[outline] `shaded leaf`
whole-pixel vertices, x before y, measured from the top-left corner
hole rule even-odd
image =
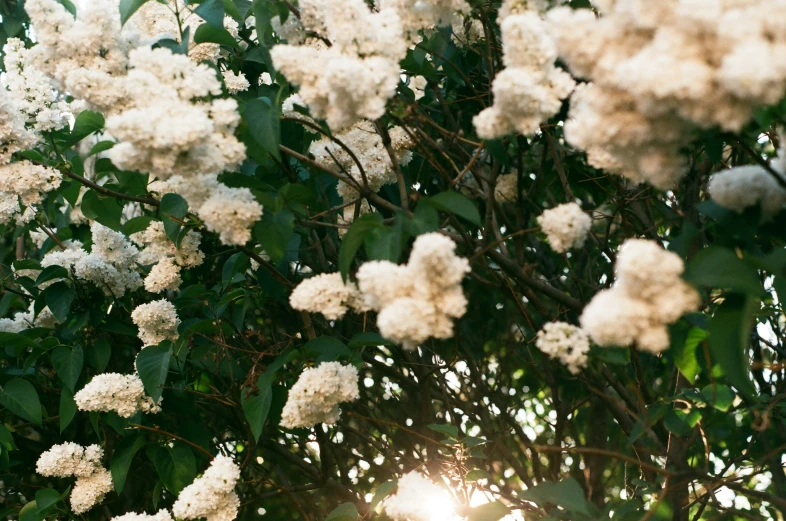
[[[160,398],[162,391],[161,386],[165,383],[168,371],[170,358],[172,353],[171,343],[167,341],[157,346],[147,346],[137,355],[136,365],[139,376],[144,385],[146,394],[156,401]]]
[[[20,378],[13,378],[4,385],[0,395],[0,404],[14,414],[37,425],[41,425],[42,419],[42,410],[40,400],[37,392],[34,386],[29,382]]]
[[[713,362],[719,365],[729,382],[743,394],[750,398],[755,397],[755,390],[749,373],[750,363],[748,351],[751,330],[753,326],[755,312],[759,307],[759,301],[753,298],[735,295],[730,295],[716,310],[709,324],[709,347]]]
[[[112,456],[110,468],[116,493],[120,494],[124,488],[128,473],[135,454],[145,445],[145,440],[142,435],[136,434],[135,435],[127,436],[121,439]]]
[[[50,355],[56,372],[58,376],[68,389],[73,393],[75,389],[76,384],[81,372],[84,360],[84,356],[82,348],[77,345],[72,348],[63,346],[55,348]]]
[[[475,205],[465,196],[459,192],[451,191],[444,191],[434,196],[429,199],[430,203],[437,209],[453,214],[479,226],[481,225],[481,217]]]

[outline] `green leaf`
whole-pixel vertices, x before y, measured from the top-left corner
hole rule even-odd
[[[384,227],[372,229],[365,237],[364,242],[366,251],[370,260],[387,260],[396,263],[400,257],[403,247],[403,237],[401,227]]]
[[[552,504],[563,508],[567,511],[592,516],[591,506],[586,499],[579,483],[573,478],[568,478],[557,483],[551,482],[543,482],[519,494],[520,499],[530,500],[541,506],[548,504]]]
[[[146,394],[157,402],[162,393],[162,386],[166,381],[172,350],[170,342],[166,341],[157,346],[147,346],[137,355],[136,365],[139,376],[144,385]]]
[[[7,382],[0,393],[0,404],[14,414],[37,425],[41,425],[42,419],[42,410],[40,400],[35,388],[30,382],[20,378],[14,378]]]
[[[123,226],[123,232],[126,236],[130,236],[136,233],[146,230],[151,222],[154,220],[151,216],[144,215],[135,217],[127,221]]]
[[[94,132],[100,131],[104,128],[105,122],[103,115],[97,112],[87,110],[80,112],[75,119],[74,124],[69,136],[65,142],[70,146],[75,144]]]
[[[222,271],[222,286],[224,289],[232,283],[239,280],[243,280],[245,271],[250,267],[250,259],[242,252],[238,252],[229,257],[224,264]]]
[[[68,278],[69,272],[61,266],[53,265],[45,268],[41,271],[36,279],[36,285],[39,286],[43,283],[55,279]]]
[[[357,521],[358,516],[357,507],[352,503],[348,502],[340,505],[328,514],[324,521]]]
[[[453,439],[458,439],[459,433],[458,428],[453,425],[449,424],[430,424],[426,426],[432,430],[448,436]]]
[[[0,345],[4,346],[35,349],[39,347],[39,344],[27,337],[18,333],[0,332]]]
[[[35,496],[35,502],[37,506],[38,512],[42,514],[45,510],[59,502],[61,498],[61,494],[54,489],[50,488],[36,490]]]
[[[183,226],[174,219],[181,221],[185,218],[188,211],[188,204],[183,197],[174,193],[168,193],[161,198],[159,210],[167,237],[177,245],[177,239]]]
[[[111,356],[111,347],[106,339],[100,339],[87,346],[84,350],[85,354],[85,358],[90,365],[99,372],[104,372]]]
[[[754,298],[735,295],[729,295],[726,299],[716,310],[709,323],[709,347],[713,362],[719,365],[729,382],[744,395],[751,399],[755,398],[755,390],[749,373],[750,363],[748,354],[750,335],[753,326],[755,314],[759,307],[759,301]]]
[[[19,521],[40,521],[41,519],[37,505],[36,501],[31,501],[26,504],[20,509],[19,514]]]
[[[255,441],[259,440],[265,422],[269,413],[272,402],[272,386],[269,379],[260,377],[257,383],[258,389],[257,393],[252,395],[247,388],[242,390],[241,397],[241,405],[245,416],[254,437]]]
[[[73,419],[77,411],[77,407],[75,402],[73,393],[66,388],[62,388],[60,393],[59,414],[59,419],[60,431],[61,433],[66,429]]]
[[[666,414],[663,420],[664,427],[670,432],[683,437],[688,435],[701,418],[701,412],[695,408],[688,411],[682,410],[669,410]]]
[[[276,159],[280,159],[279,145],[280,143],[280,119],[277,106],[269,99],[265,97],[261,97],[250,101],[246,104],[243,110],[243,118],[247,125],[250,134],[253,138],[255,142],[259,144],[263,152],[266,152]]]
[[[271,19],[273,16],[273,11],[272,0],[253,0],[252,6],[252,10],[255,17],[255,23],[259,41],[261,44],[266,43],[272,30],[271,27]]]
[[[448,191],[437,194],[429,199],[430,203],[437,209],[453,214],[479,226],[481,225],[481,217],[475,205],[465,196],[459,192],[451,191]]]
[[[125,24],[128,20],[141,6],[145,4],[149,0],[121,0],[119,5],[120,11],[121,26]]]
[[[254,239],[261,245],[264,250],[270,257],[273,264],[277,265],[285,255],[287,247],[294,233],[294,215],[291,211],[284,209],[276,213],[269,212],[265,209],[262,219],[254,225],[253,232]]]
[[[80,207],[85,217],[96,221],[114,230],[119,230],[123,207],[118,202],[114,197],[103,197],[93,190],[87,190],[82,198],[82,202]]]
[[[225,9],[223,0],[204,0],[193,12],[202,18],[208,24],[214,27],[224,29],[223,21]]]
[[[495,501],[478,506],[470,509],[468,515],[468,521],[497,521],[510,513],[510,509],[500,502]]]
[[[122,438],[112,456],[110,468],[116,493],[120,494],[124,488],[128,473],[135,454],[146,444],[144,437],[140,433]]]
[[[64,281],[60,281],[48,286],[44,291],[45,303],[52,313],[59,321],[63,322],[67,319],[70,308],[75,296],[75,289]]]
[[[13,439],[13,436],[10,430],[2,424],[0,424],[0,449],[4,448],[8,451],[18,450]]]
[[[303,349],[307,351],[318,353],[317,363],[329,361],[335,361],[341,358],[349,358],[352,354],[349,348],[343,343],[336,338],[328,336],[320,336],[306,343]]]
[[[244,14],[240,12],[239,8],[235,4],[232,0],[222,0],[223,5],[225,13],[239,22],[242,22],[245,18]],[[245,8],[246,13],[250,7],[250,0],[249,0],[249,5]]]
[[[383,220],[380,214],[375,212],[362,215],[354,221],[340,244],[338,266],[345,282],[348,278],[349,269],[354,258],[360,248],[363,244],[366,236],[374,229],[383,227]]]
[[[348,347],[353,350],[363,347],[370,346],[387,346],[394,345],[394,343],[384,338],[376,332],[361,332],[354,335],[348,343]]]
[[[732,250],[718,246],[711,246],[699,252],[688,261],[685,273],[685,279],[694,285],[709,288],[722,288],[752,295],[761,295],[763,290],[756,268],[750,263],[738,257]]]
[[[215,43],[229,47],[238,48],[237,40],[223,27],[216,27],[206,23],[198,26],[194,34],[194,43]]]
[[[370,504],[370,510],[374,510],[382,501],[396,490],[397,484],[397,480],[391,480],[393,481],[388,481],[379,486],[375,491],[372,500]]]
[[[484,470],[480,469],[474,469],[469,471],[465,477],[465,481],[470,482],[475,482],[484,479],[491,479],[489,473]]]
[[[158,446],[153,449],[151,459],[161,480],[166,488],[173,494],[178,495],[183,488],[193,481],[196,475],[196,462],[192,450],[184,444],[175,441],[173,447]]]
[[[700,368],[696,354],[696,350],[701,343],[709,337],[708,331],[700,328],[694,327],[689,330],[682,348],[674,353],[675,363],[687,380],[693,383],[700,372]]]
[[[701,391],[701,395],[705,402],[717,409],[723,412],[728,412],[732,405],[736,396],[732,390],[724,385],[716,384],[707,386]]]
[[[51,358],[56,372],[60,379],[71,392],[75,392],[75,386],[80,375],[83,366],[84,356],[82,348],[77,345],[72,348],[62,346],[54,349],[51,354]]]
[[[87,158],[113,148],[116,143],[113,141],[105,140],[97,143],[92,147],[87,156]]]

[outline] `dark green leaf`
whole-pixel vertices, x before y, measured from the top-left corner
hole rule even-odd
[[[164,195],[161,199],[159,210],[167,237],[175,244],[181,229],[181,225],[178,221],[182,221],[188,211],[188,203],[180,195],[173,193],[169,193]]]
[[[241,396],[241,405],[246,418],[255,440],[258,441],[271,406],[272,400],[272,387],[270,382],[266,379],[260,378],[257,383],[259,391],[255,394],[250,394],[248,389],[243,390]]]
[[[52,488],[43,489],[37,490],[35,494],[35,500],[39,513],[43,513],[45,510],[59,502],[62,495]]]
[[[448,436],[453,439],[458,439],[459,432],[457,428],[453,425],[447,424],[429,424],[428,428],[434,431]]]
[[[121,26],[125,24],[128,20],[141,6],[145,4],[149,0],[120,0],[119,9],[120,7],[120,12]]]
[[[176,442],[173,447],[156,446],[152,451],[152,460],[158,474],[165,487],[173,494],[178,495],[182,489],[193,481],[196,475],[196,462],[192,450],[184,444]]]
[[[51,358],[56,372],[58,376],[65,385],[71,392],[75,392],[75,386],[80,375],[83,365],[84,357],[82,348],[77,345],[72,348],[62,346],[53,350],[51,354]]]
[[[429,199],[430,203],[436,208],[463,218],[476,225],[481,225],[481,220],[479,212],[473,203],[465,196],[458,192],[452,191],[447,191],[437,194]]]
[[[724,385],[715,384],[707,386],[702,390],[701,395],[705,402],[717,409],[723,412],[727,412],[732,406],[736,396],[730,388]]]
[[[468,516],[468,521],[497,521],[510,513],[510,509],[500,502],[495,501],[478,506],[470,509]]]
[[[339,252],[339,269],[345,282],[348,278],[349,269],[354,258],[360,248],[363,244],[366,236],[374,229],[383,227],[383,220],[380,214],[375,212],[362,215],[354,221],[342,241]]]
[[[287,246],[288,246],[294,232],[294,214],[288,210],[284,209],[276,213],[265,211],[261,220],[254,225],[253,232],[254,239],[258,242],[269,256],[273,264],[277,265],[285,255]]]
[[[104,372],[111,356],[111,348],[107,340],[103,339],[99,339],[93,343],[88,345],[84,350],[86,361],[95,369],[99,372]],[[137,336],[135,334],[131,336]]]
[[[749,373],[750,365],[748,354],[750,336],[755,314],[759,307],[759,301],[753,298],[734,295],[729,295],[726,299],[716,310],[709,324],[709,347],[713,362],[719,365],[729,382],[748,398],[754,398],[755,390]]]
[[[127,221],[123,226],[123,232],[126,236],[130,236],[136,233],[146,230],[151,222],[153,221],[153,217],[144,215],[135,217]]]
[[[439,227],[439,216],[437,211],[434,206],[430,203],[428,199],[422,199],[418,204],[414,211],[413,216],[409,219],[405,221],[405,227],[410,235],[415,236],[436,231]],[[397,219],[401,217],[397,215]]]
[[[687,380],[691,382],[694,382],[700,371],[696,353],[698,346],[709,336],[708,331],[695,327],[690,329],[682,348],[674,354],[675,363]]]
[[[354,335],[348,344],[348,347],[353,350],[361,347],[372,346],[390,346],[394,343],[384,338],[376,332],[361,332]]]
[[[41,271],[36,279],[36,285],[39,286],[43,283],[54,279],[67,278],[70,273],[64,268],[61,266],[53,265],[45,268]]]
[[[691,430],[698,422],[701,418],[701,413],[696,409],[692,409],[688,411],[682,410],[669,410],[664,417],[663,422],[664,425],[669,432],[682,436],[686,436],[690,434]]]
[[[110,149],[116,144],[114,141],[104,140],[106,141],[101,141],[95,144],[91,149],[87,156],[88,157],[95,155]],[[148,1],[144,0],[142,1]]]
[[[104,127],[105,121],[103,115],[97,112],[87,110],[80,112],[75,119],[74,124],[66,143],[70,146],[75,144],[94,132],[101,131]]]
[[[280,121],[278,109],[272,101],[264,96],[250,101],[246,104],[243,113],[243,117],[248,127],[249,132],[255,142],[259,144],[262,150],[277,159],[280,158],[279,148],[280,140]]]
[[[386,260],[396,263],[400,257],[403,247],[403,239],[401,227],[387,227],[375,228],[369,231],[365,238],[364,242],[366,251],[370,260]]]
[[[41,425],[42,419],[42,410],[40,400],[34,386],[29,382],[20,378],[13,378],[4,385],[0,395],[0,404],[14,414],[37,425]]]
[[[93,190],[87,190],[82,198],[81,209],[85,217],[96,221],[114,230],[119,230],[121,217],[123,208],[114,197],[103,197]]]
[[[66,429],[73,419],[77,411],[77,407],[72,392],[66,388],[62,388],[60,393],[59,414],[60,433],[61,433]]]
[[[563,508],[567,511],[592,516],[591,506],[586,499],[579,483],[573,478],[568,478],[557,483],[551,482],[543,482],[519,494],[520,499],[530,500],[541,506],[548,504],[552,504]]]
[[[317,363],[328,361],[335,361],[341,358],[349,358],[352,353],[349,348],[335,337],[325,336],[320,336],[306,343],[303,350],[318,353]]]
[[[340,505],[328,514],[324,521],[357,521],[358,514],[356,506],[352,503],[348,502]]]
[[[712,246],[699,252],[688,261],[685,274],[685,279],[692,284],[709,288],[723,288],[753,295],[762,295],[762,286],[756,268],[744,260],[739,258],[732,250],[718,246]]]
[[[198,26],[194,34],[194,43],[215,43],[229,47],[238,48],[237,40],[223,27],[216,27],[206,23]]]
[[[224,29],[223,21],[225,8],[224,7],[224,0],[204,0],[194,11],[194,13],[201,17],[208,24],[214,27]]]
[[[139,376],[144,385],[146,394],[156,401],[160,398],[162,391],[161,386],[165,383],[168,371],[172,350],[170,342],[164,342],[157,346],[147,346],[137,355],[136,365]]]
[[[222,286],[225,288],[232,283],[236,281],[236,279],[243,280],[243,275],[250,266],[250,259],[242,252],[238,252],[229,257],[224,264],[222,271]]]
[[[75,297],[75,292],[74,288],[64,281],[60,281],[48,286],[44,291],[44,295],[47,306],[55,317],[60,321],[66,321],[72,303]]]
[[[112,456],[110,468],[116,493],[120,494],[123,490],[131,464],[135,455],[145,444],[145,440],[143,436],[139,434],[135,434],[122,438]]]
[[[39,513],[36,501],[31,501],[26,504],[20,509],[19,514],[19,521],[41,521],[41,517]]]

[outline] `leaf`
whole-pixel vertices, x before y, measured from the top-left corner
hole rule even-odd
[[[383,221],[382,216],[378,213],[375,212],[362,215],[354,221],[344,237],[340,246],[338,263],[341,274],[344,281],[348,280],[348,274],[352,261],[360,248],[362,246],[366,236],[374,229],[383,227]]]
[[[238,281],[235,279],[243,280],[243,274],[250,266],[250,259],[242,252],[238,252],[229,257],[224,264],[222,271],[222,286],[224,289],[232,283]],[[239,274],[239,278],[235,276]]]
[[[80,112],[75,119],[73,127],[66,141],[69,146],[73,145],[80,141],[89,135],[104,128],[105,122],[103,115],[97,112],[87,110]]]
[[[354,350],[361,347],[372,346],[387,346],[394,345],[392,342],[384,338],[376,332],[361,332],[354,335],[348,344],[349,348]]]
[[[383,500],[396,490],[397,484],[397,480],[391,480],[393,481],[388,481],[379,486],[375,491],[372,499],[370,505],[370,510],[374,510]]]
[[[701,395],[705,402],[717,409],[723,412],[728,412],[734,402],[736,396],[730,388],[724,385],[715,384],[707,386],[701,391]]]
[[[194,34],[194,43],[215,43],[229,47],[238,48],[237,40],[223,27],[216,27],[206,23],[198,26]]]
[[[222,0],[223,5],[225,13],[239,22],[242,22],[245,18],[244,14],[240,12],[239,8],[235,4],[232,0]],[[249,0],[249,4],[245,9],[246,13],[250,7],[250,0]]]
[[[39,398],[34,386],[29,382],[20,378],[14,378],[9,381],[5,385],[0,393],[0,404],[14,414],[37,425],[41,425],[42,419],[42,410]]]
[[[249,389],[243,389],[241,396],[241,405],[246,418],[255,440],[258,441],[263,429],[264,424],[270,410],[272,399],[272,386],[270,380],[261,378],[257,381],[258,391],[254,396],[250,394]]]
[[[271,19],[273,16],[272,0],[253,0],[252,6],[252,10],[255,17],[255,24],[260,44],[266,43],[271,33]]]
[[[108,140],[104,140],[97,143],[93,146],[86,157],[90,157],[110,149],[113,148],[116,143],[113,141]],[[144,0],[142,1],[148,1]]]
[[[35,285],[39,286],[43,283],[54,279],[67,278],[70,273],[64,268],[61,266],[53,265],[45,268],[41,271],[36,279]]]
[[[188,211],[188,204],[183,197],[174,193],[168,193],[161,198],[159,210],[167,237],[177,245],[177,239],[181,229],[182,225],[174,219],[182,221]]]
[[[84,349],[85,354],[85,358],[90,365],[99,372],[104,372],[111,356],[111,348],[107,340],[103,339],[100,339],[95,342]]]
[[[122,212],[123,209],[114,197],[103,197],[93,190],[87,190],[83,196],[80,207],[84,215],[89,219],[95,220],[104,225],[114,230],[119,230]]]
[[[543,482],[519,494],[519,498],[533,501],[539,505],[552,504],[563,508],[567,511],[592,516],[591,506],[586,499],[579,483],[573,478],[568,478],[557,483],[551,482]]]
[[[294,233],[294,215],[291,211],[284,209],[276,213],[268,212],[266,208],[261,220],[254,225],[253,232],[254,239],[257,240],[264,250],[270,257],[273,264],[277,266],[286,253],[286,249]]]
[[[468,515],[468,521],[497,521],[510,513],[510,509],[500,502],[495,501],[478,506],[470,509]]]
[[[223,0],[204,0],[193,12],[202,18],[208,24],[214,27],[223,29],[224,27],[223,22],[225,9]]]
[[[265,97],[261,97],[250,101],[245,105],[243,112],[243,118],[247,125],[250,134],[263,151],[269,154],[276,159],[280,159],[279,145],[280,143],[280,120],[277,106],[269,99]]]
[[[352,503],[348,502],[340,505],[328,514],[324,521],[357,521],[358,516],[357,507]]]
[[[459,192],[451,191],[448,191],[437,194],[429,199],[430,203],[436,208],[463,218],[468,221],[476,225],[481,226],[481,220],[480,215],[474,204],[465,196]]]
[[[154,220],[151,216],[144,215],[135,217],[127,221],[123,226],[123,231],[124,235],[129,236],[147,229],[150,223]]]
[[[669,410],[666,414],[663,420],[664,427],[670,432],[683,437],[688,435],[701,418],[701,412],[695,408],[688,411],[682,410]]]
[[[135,454],[146,444],[144,437],[140,433],[122,438],[112,456],[110,468],[116,493],[120,494],[124,488],[128,473]]]
[[[73,393],[66,388],[62,388],[60,393],[59,414],[59,419],[60,431],[61,433],[66,429],[73,419],[77,411],[77,407],[75,402]]]
[[[45,510],[59,502],[61,498],[61,494],[54,489],[50,488],[36,490],[35,497],[35,501],[39,513],[43,513]]]
[[[491,479],[491,476],[485,470],[479,469],[474,469],[469,471],[465,477],[465,481],[470,482],[475,482],[484,479]]]
[[[77,345],[72,348],[63,346],[57,348],[52,351],[51,357],[56,373],[68,389],[73,393],[83,366],[84,356],[82,348]]]
[[[48,286],[44,291],[45,302],[48,308],[57,319],[62,322],[66,321],[70,310],[71,305],[75,297],[75,292],[74,288],[65,282],[61,281]]]
[[[184,444],[175,442],[172,448],[168,447],[158,446],[153,449],[151,458],[158,474],[165,487],[173,494],[178,495],[183,488],[193,481],[196,475],[196,462],[192,450]]]
[[[675,363],[687,380],[691,382],[694,382],[700,371],[698,360],[696,355],[696,351],[699,344],[709,337],[708,332],[703,329],[694,327],[689,330],[682,348],[674,354]]]
[[[39,513],[36,500],[29,502],[22,507],[19,512],[19,521],[40,521],[41,517]]]
[[[384,227],[371,229],[364,239],[365,249],[370,260],[387,260],[396,263],[400,257],[403,247],[403,238],[400,225],[399,227]]]
[[[328,336],[320,336],[306,343],[303,349],[307,351],[311,351],[319,354],[316,360],[318,363],[337,360],[343,357],[349,358],[352,354],[349,348],[336,338]]]
[[[689,282],[695,285],[710,288],[723,288],[742,293],[753,295],[761,295],[763,290],[757,270],[754,266],[737,256],[732,250],[718,246],[711,246],[699,252],[688,261],[684,277]]]
[[[137,355],[136,365],[139,376],[144,385],[146,394],[151,397],[156,403],[162,394],[161,386],[165,383],[168,371],[172,350],[170,342],[163,342],[157,346],[147,346]]]
[[[730,384],[747,397],[753,399],[755,395],[755,390],[749,373],[750,363],[748,353],[750,334],[753,325],[755,312],[759,309],[759,301],[754,298],[735,295],[729,295],[726,299],[716,310],[709,323],[709,347],[713,362],[719,364]]]
[[[459,433],[458,428],[453,425],[447,424],[430,424],[426,426],[432,430],[446,435],[453,439],[458,439]]]
[[[119,6],[120,12],[121,26],[125,25],[128,20],[141,6],[145,4],[149,0],[121,0]]]

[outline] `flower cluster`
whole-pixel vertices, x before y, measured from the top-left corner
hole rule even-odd
[[[354,157],[333,139],[325,138],[312,144],[309,149],[316,161],[327,168],[339,168],[350,175],[355,182],[362,186],[364,181],[360,170],[362,167],[369,189],[377,193],[383,185],[396,182],[396,178],[389,154],[385,148],[382,139],[370,121],[361,121],[345,132],[337,133],[335,137],[354,153]],[[413,146],[413,142],[405,130],[399,126],[388,130],[391,140],[390,144],[399,165],[404,166],[412,159],[412,154],[408,149]],[[339,181],[337,188],[339,194],[348,202],[360,196],[355,185],[344,181]]]
[[[444,489],[416,471],[411,471],[398,479],[396,493],[385,500],[383,506],[385,513],[395,521],[430,521],[436,518],[445,518],[446,514],[442,509],[452,502],[449,493]]]
[[[165,299],[162,299],[137,306],[131,313],[131,317],[134,324],[138,326],[139,330],[138,336],[142,341],[145,346],[150,345],[156,345],[165,340],[176,340],[178,337],[177,329],[180,323],[176,310],[173,304]]]
[[[182,490],[172,508],[172,512],[176,518],[189,520],[204,518],[208,521],[231,521],[236,518],[240,502],[238,495],[234,492],[234,488],[240,476],[240,468],[230,456],[218,455],[213,460],[204,474]]]
[[[587,334],[579,328],[570,324],[562,322],[552,322],[544,325],[537,335],[535,346],[550,357],[557,359],[566,366],[571,373],[576,374],[587,364],[587,355],[590,349],[590,342]]]
[[[536,220],[547,236],[550,246],[555,252],[563,253],[573,248],[579,248],[584,245],[592,224],[591,218],[575,203],[566,203],[544,211]]]
[[[696,290],[681,279],[685,264],[677,254],[664,250],[654,242],[640,239],[629,239],[622,246],[617,257],[615,269],[617,279],[614,286],[598,293],[584,309],[580,318],[581,326],[596,344],[604,346],[628,346],[636,344],[638,348],[653,353],[659,353],[669,348],[669,336],[667,326],[678,320],[684,313],[697,310],[701,300]]]
[[[200,233],[193,231],[188,231],[181,241],[179,248],[167,237],[162,221],[152,221],[145,230],[131,235],[130,239],[141,248],[138,263],[144,265],[152,265],[151,271],[144,281],[145,289],[152,293],[159,293],[165,290],[177,290],[182,282],[180,275],[181,269],[200,265],[204,260],[204,254],[199,248],[201,240]]]
[[[564,99],[574,90],[575,83],[569,74],[554,65],[557,55],[556,47],[540,14],[534,10],[512,13],[500,22],[504,55],[503,60],[506,68],[495,77],[492,87],[494,104],[477,115],[473,121],[479,136],[485,139],[497,138],[514,131],[529,136],[539,131],[540,124],[558,112]]]
[[[104,373],[96,376],[82,389],[73,396],[79,410],[86,411],[97,411],[104,412],[115,411],[120,417],[127,418],[132,416],[140,410],[146,413],[160,413],[160,399],[158,405],[149,397],[145,395],[143,383],[137,374],[127,375],[115,373]]]
[[[152,515],[148,514],[129,513],[119,516],[113,517],[110,521],[173,521],[171,514],[165,509],[160,509],[157,513]]]
[[[337,422],[341,412],[339,404],[359,399],[358,381],[359,377],[357,369],[350,365],[343,365],[338,362],[325,362],[316,367],[304,369],[297,381],[289,391],[288,398],[282,413],[281,425],[286,428],[310,428],[319,423],[333,424]]]
[[[593,81],[575,92],[564,134],[569,143],[587,152],[591,165],[666,189],[671,188],[688,168],[679,148],[691,140],[696,129],[717,126],[730,131],[738,131],[749,121],[756,107],[777,102],[786,88],[786,67],[777,66],[777,55],[786,43],[781,21],[786,14],[786,4],[777,0],[750,2],[697,2],[693,0],[674,0],[666,2],[643,2],[639,0],[602,1],[600,18],[588,9],[557,8],[549,13],[549,19],[562,57],[575,75]]]
[[[44,194],[58,188],[63,176],[56,170],[47,166],[37,165],[27,160],[18,162],[0,165],[0,224],[8,224],[14,221],[19,225],[29,222],[35,218],[35,206],[43,200]],[[26,206],[25,210],[22,210],[22,205]]]
[[[362,312],[370,310],[364,305],[363,299],[355,284],[349,282],[345,284],[340,273],[331,273],[327,274],[319,274],[303,281],[294,289],[289,298],[289,302],[293,309],[314,313],[320,313],[330,320],[340,319],[350,308],[357,312]]]
[[[465,0],[381,0],[379,3],[380,9],[394,9],[399,13],[402,27],[409,42],[416,43],[420,40],[419,30],[424,29],[430,29],[436,26],[443,26],[458,25],[469,12],[471,8]]]
[[[51,312],[48,307],[44,307],[36,317],[34,308],[35,304],[33,301],[27,311],[17,312],[13,319],[5,318],[0,318],[0,332],[5,332],[18,333],[26,329],[34,327],[54,328],[58,321]]]
[[[39,457],[36,468],[38,474],[47,477],[77,477],[76,482],[71,492],[70,501],[73,512],[78,515],[85,512],[103,500],[104,496],[114,488],[110,472],[101,466],[101,460],[104,451],[99,445],[91,445],[86,448],[71,442],[67,442],[63,444],[53,446]]]
[[[93,246],[91,253],[84,250],[79,243],[71,243],[65,251],[51,251],[45,255],[41,263],[43,267],[55,265],[61,266],[72,272],[77,279],[94,284],[108,296],[122,297],[127,291],[133,291],[142,286],[142,279],[137,271],[136,260],[139,252],[136,247],[127,240],[123,234],[114,231],[94,221],[91,226]]]
[[[416,239],[407,265],[397,265],[387,261],[373,261],[365,263],[358,270],[357,277],[360,290],[368,306],[379,312],[377,323],[380,333],[385,337],[400,343],[407,349],[414,349],[429,338],[445,339],[453,336],[453,319],[462,317],[466,311],[467,303],[460,283],[470,270],[469,262],[455,254],[456,245],[450,238],[438,233],[428,233],[420,236]]]

